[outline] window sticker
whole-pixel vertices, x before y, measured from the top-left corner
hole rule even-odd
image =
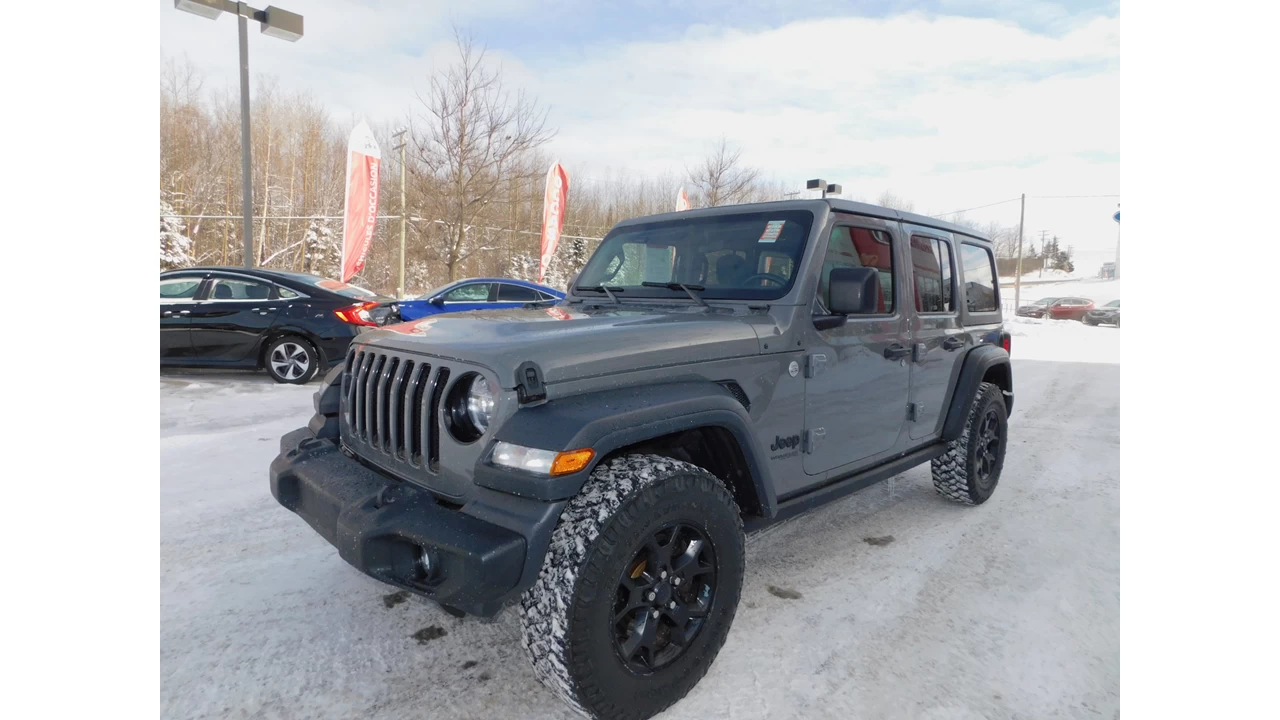
[[[779,238],[786,221],[776,220],[767,222],[765,229],[759,239],[759,243],[773,243]]]

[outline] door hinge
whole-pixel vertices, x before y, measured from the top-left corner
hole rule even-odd
[[[825,354],[819,353],[815,353],[807,356],[806,361],[805,378],[815,378],[825,370],[827,358]]]
[[[822,443],[825,438],[825,428],[815,428],[804,431],[803,438],[802,449],[805,454],[811,454],[815,452]]]

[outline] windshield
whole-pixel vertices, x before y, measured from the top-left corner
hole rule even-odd
[[[619,228],[605,237],[577,280],[574,291],[603,285],[622,292],[621,299],[640,297],[688,299],[688,294],[679,288],[644,287],[643,283],[678,283],[706,288],[697,292],[702,298],[776,300],[786,294],[793,284],[813,220],[811,211],[783,211],[729,214],[707,217],[663,221]]]
[[[1120,302],[1119,300],[1115,300],[1111,302],[1110,302],[1105,305],[1105,307],[1112,307],[1119,308],[1120,306]]]

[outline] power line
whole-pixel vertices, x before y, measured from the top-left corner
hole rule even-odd
[[[973,210],[982,209],[1011,202],[1020,201],[1022,197],[1016,197],[1006,200],[1000,201],[986,205],[934,215],[931,217],[940,218],[949,215],[957,214]]]
[[[1117,194],[1109,194],[1107,195],[1068,195],[1046,196],[1028,196],[1029,198],[1036,199],[1057,199],[1080,198],[1117,198],[1121,196]]]

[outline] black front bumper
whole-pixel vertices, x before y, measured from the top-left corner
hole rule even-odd
[[[341,452],[333,440],[319,439],[306,427],[282,437],[280,453],[270,466],[271,492],[281,505],[297,514],[338,550],[344,560],[370,576],[472,615],[491,616],[535,579],[553,525],[563,504],[536,503],[510,498],[522,506],[517,510],[478,503],[460,508],[440,504],[429,491],[379,474]],[[431,572],[425,572],[420,559],[425,551],[431,559]],[[475,515],[497,517],[515,527],[505,527]]]

